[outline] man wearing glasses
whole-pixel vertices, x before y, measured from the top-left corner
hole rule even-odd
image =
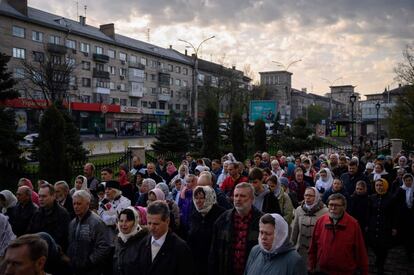
[[[308,269],[311,274],[317,272],[329,274],[368,274],[368,259],[367,252],[361,230],[356,220],[347,213],[345,211],[347,205],[346,198],[341,194],[337,193],[331,195],[328,199],[327,203],[329,211],[316,222],[309,250],[308,263]]]

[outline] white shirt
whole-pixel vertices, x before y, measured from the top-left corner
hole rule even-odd
[[[157,254],[161,248],[164,243],[166,239],[166,234],[167,236],[168,231],[157,240],[152,237],[151,240],[151,248],[152,260],[153,262]]]

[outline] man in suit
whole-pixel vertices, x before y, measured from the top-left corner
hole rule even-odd
[[[142,240],[138,248],[138,255],[141,255],[138,261],[138,268],[139,274],[148,275],[162,275],[166,274],[175,275],[189,275],[194,274],[194,270],[193,261],[190,250],[186,243],[175,234],[169,231],[170,213],[167,203],[163,201],[155,201],[150,204],[147,209],[147,222],[150,233],[147,237]]]

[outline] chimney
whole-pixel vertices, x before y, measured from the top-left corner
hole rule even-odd
[[[27,0],[7,0],[8,4],[11,6],[15,9],[22,14],[26,16],[28,15],[28,7]]]
[[[79,21],[82,26],[85,26],[86,24],[86,17],[85,17],[81,15],[79,17]]]
[[[236,68],[236,66],[233,65],[232,68],[234,71]]]
[[[400,84],[399,82],[398,87],[401,88],[402,86],[401,82]]]
[[[185,56],[187,56],[187,49],[185,49]]]
[[[172,49],[172,45],[169,45],[169,49]]]
[[[99,27],[101,32],[102,32],[109,37],[112,37],[110,38],[115,39],[115,32],[114,23],[110,23],[108,24],[100,25],[100,27]]]

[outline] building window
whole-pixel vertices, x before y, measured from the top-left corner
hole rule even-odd
[[[24,78],[24,69],[22,68],[14,68],[13,74],[14,78],[18,79],[19,78]]]
[[[120,99],[120,105],[123,106],[127,106],[127,99]]]
[[[189,86],[188,85],[188,81],[187,80],[183,80],[182,82],[182,86],[185,87]]]
[[[13,56],[14,58],[25,59],[25,49],[19,48],[13,48]]]
[[[88,95],[82,95],[81,98],[81,102],[84,103],[90,103],[90,101],[91,97]]]
[[[187,111],[187,105],[185,104],[182,105],[182,110],[185,111]]]
[[[148,74],[146,73],[144,73],[144,79],[147,80],[148,80]]]
[[[111,100],[111,104],[115,104],[118,105],[119,103],[119,98],[112,98]]]
[[[177,86],[181,86],[181,80],[180,79],[176,79],[175,82],[176,87]]]
[[[108,52],[107,52],[109,57],[111,58],[115,58],[115,56],[116,52],[113,50],[108,50]]]
[[[125,83],[121,83],[120,85],[120,89],[121,91],[125,91],[126,90],[126,86]]]
[[[85,87],[91,87],[91,79],[89,78],[82,78],[82,86]]]
[[[103,54],[103,48],[98,46],[96,46],[95,49],[96,54]]]
[[[176,68],[175,72],[176,70],[176,73],[181,73],[181,67],[180,66],[176,66],[175,70]]]
[[[168,110],[173,110],[173,104],[168,104]]]
[[[141,57],[140,62],[141,64],[147,66],[147,59],[143,57]]]
[[[156,81],[156,75],[155,74],[151,74],[151,81]]]
[[[74,66],[76,64],[76,60],[73,58],[67,57],[66,59],[66,63],[70,66]]]
[[[183,68],[183,73],[184,75],[188,75],[188,68]]]
[[[120,75],[120,76],[124,76],[125,77],[127,73],[127,69],[125,68],[121,68],[119,69]]]
[[[38,52],[34,51],[33,53],[33,57],[34,61],[39,62],[43,62],[44,60],[44,53],[42,52]]]
[[[82,69],[85,70],[90,70],[91,66],[91,63],[87,61],[82,61]]]
[[[156,109],[157,107],[156,106],[156,102],[150,102],[150,108],[152,109]]]
[[[173,65],[169,64],[168,65],[168,70],[169,72],[173,72]]]
[[[66,42],[66,47],[72,49],[76,49],[76,41],[67,39]]]
[[[175,97],[174,96],[174,91],[172,90],[171,89],[170,94],[171,98]]]
[[[90,45],[87,43],[81,42],[81,44],[80,51],[85,53],[89,53],[90,49]]]
[[[130,101],[130,106],[134,107],[138,107],[138,99],[134,98],[131,98]]]
[[[110,82],[109,84],[109,88],[112,90],[116,89],[115,88],[115,83],[114,82]]]
[[[38,42],[43,42],[43,33],[41,32],[36,31],[32,31],[32,40]]]
[[[137,63],[137,57],[135,55],[131,55],[130,58],[131,63]]]
[[[122,52],[120,52],[119,55],[119,59],[122,61],[127,61],[127,54]]]
[[[145,107],[146,109],[147,105],[147,101],[141,101],[142,108],[143,107]]]
[[[165,108],[165,102],[159,102],[159,109],[160,109],[164,110]]]
[[[158,61],[151,60],[151,67],[153,68],[157,68],[158,66]]]
[[[23,38],[25,38],[25,29],[21,27],[15,26],[12,27],[12,32],[13,36]]]
[[[108,67],[108,71],[111,75],[115,75],[116,73],[116,67],[114,66],[110,66]]]
[[[181,108],[180,104],[175,104],[175,108],[176,110],[180,110],[180,106]]]
[[[109,84],[110,85],[108,81],[101,79],[97,79],[96,83],[96,87],[109,88]]]
[[[99,71],[104,71],[104,64],[100,63],[96,63],[96,70]]]
[[[151,88],[151,92],[153,95],[157,94],[157,89],[155,88]]]
[[[174,80],[171,76],[170,78],[170,85],[173,85],[174,84]]]
[[[59,45],[60,43],[60,37],[58,36],[50,35],[49,38],[49,43]]]

